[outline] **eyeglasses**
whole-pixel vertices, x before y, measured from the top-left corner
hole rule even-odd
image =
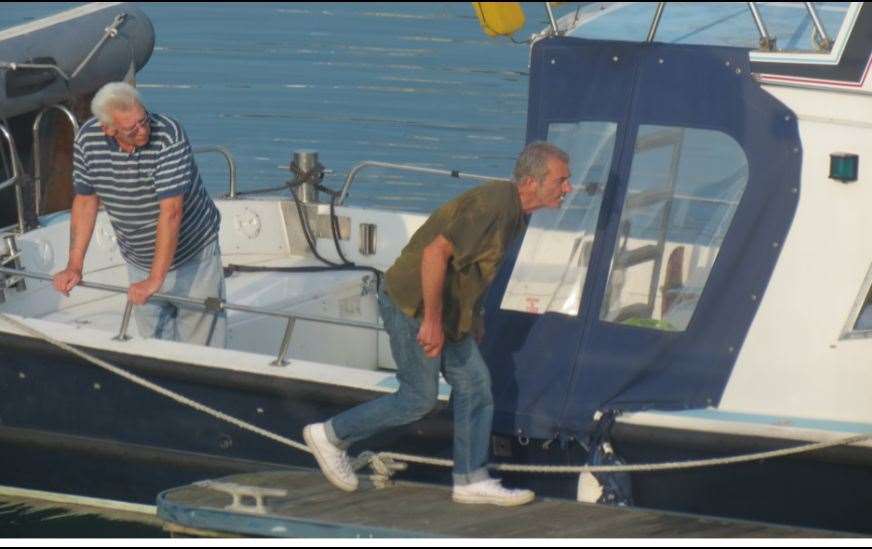
[[[142,119],[135,123],[132,127],[128,128],[116,128],[121,134],[128,138],[135,137],[139,130],[143,128],[148,127],[150,118],[149,113],[146,111]]]

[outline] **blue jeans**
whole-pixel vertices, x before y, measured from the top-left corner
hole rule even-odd
[[[335,445],[345,447],[389,428],[404,425],[420,419],[433,409],[437,403],[440,369],[452,388],[454,419],[454,485],[465,485],[490,478],[486,467],[489,455],[489,443],[494,409],[489,371],[472,337],[468,337],[458,342],[447,341],[440,357],[428,358],[416,340],[421,323],[402,312],[381,289],[378,296],[381,315],[390,338],[392,354],[398,368],[399,389],[394,393],[363,404],[339,414],[327,422],[327,435]]]
[[[139,332],[142,337],[173,340],[221,348],[226,346],[226,315],[224,311],[214,314],[197,307],[188,307],[154,299],[144,305],[133,307],[134,315]],[[208,297],[225,298],[225,285],[219,244],[217,239],[205,246],[202,251],[175,269],[169,271],[159,293],[163,293],[205,300]],[[128,267],[131,283],[146,279],[150,273],[129,263]]]

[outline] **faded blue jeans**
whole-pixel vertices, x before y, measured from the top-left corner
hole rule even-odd
[[[154,299],[143,305],[134,307],[133,311],[139,333],[143,337],[173,340],[221,348],[226,346],[226,315],[224,311],[214,314],[196,307],[188,307]],[[159,293],[188,297],[203,300],[209,297],[225,298],[225,285],[219,244],[217,239],[205,246],[203,250],[175,269],[169,271]],[[129,263],[128,267],[131,283],[146,279],[150,273]]]
[[[454,485],[464,485],[488,479],[487,465],[493,413],[490,374],[473,338],[469,336],[458,342],[447,341],[440,357],[428,358],[416,340],[421,323],[402,312],[381,289],[378,296],[381,315],[390,338],[391,350],[398,369],[399,389],[393,394],[381,397],[341,413],[328,421],[326,430],[329,439],[338,446],[346,448],[352,444],[386,429],[407,424],[422,418],[437,405],[440,369],[452,388],[454,420]]]

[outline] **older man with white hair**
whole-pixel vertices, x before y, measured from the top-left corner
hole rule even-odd
[[[203,299],[224,297],[224,282],[218,238],[220,213],[204,187],[186,135],[180,124],[169,116],[147,112],[136,89],[125,83],[110,83],[99,90],[90,105],[94,116],[82,126],[76,137],[74,151],[74,199],[72,207],[69,259],[66,269],[54,275],[54,287],[66,295],[81,281],[85,257],[94,229],[99,206],[103,204],[113,227],[121,253],[127,263],[131,282],[128,292],[140,334],[145,336],[223,347],[226,339],[226,320],[223,313],[215,314],[197,307],[187,307],[166,302],[149,302],[150,297],[157,292]]]

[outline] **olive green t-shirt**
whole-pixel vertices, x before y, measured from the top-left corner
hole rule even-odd
[[[393,301],[405,314],[418,319],[423,318],[423,303],[421,273],[422,251],[440,234],[452,243],[454,253],[448,264],[443,295],[443,322],[446,338],[457,341],[472,333],[479,321],[480,300],[495,276],[507,248],[526,227],[517,186],[508,182],[490,182],[466,192],[437,209],[416,232],[395,263],[386,273],[387,292]]]

